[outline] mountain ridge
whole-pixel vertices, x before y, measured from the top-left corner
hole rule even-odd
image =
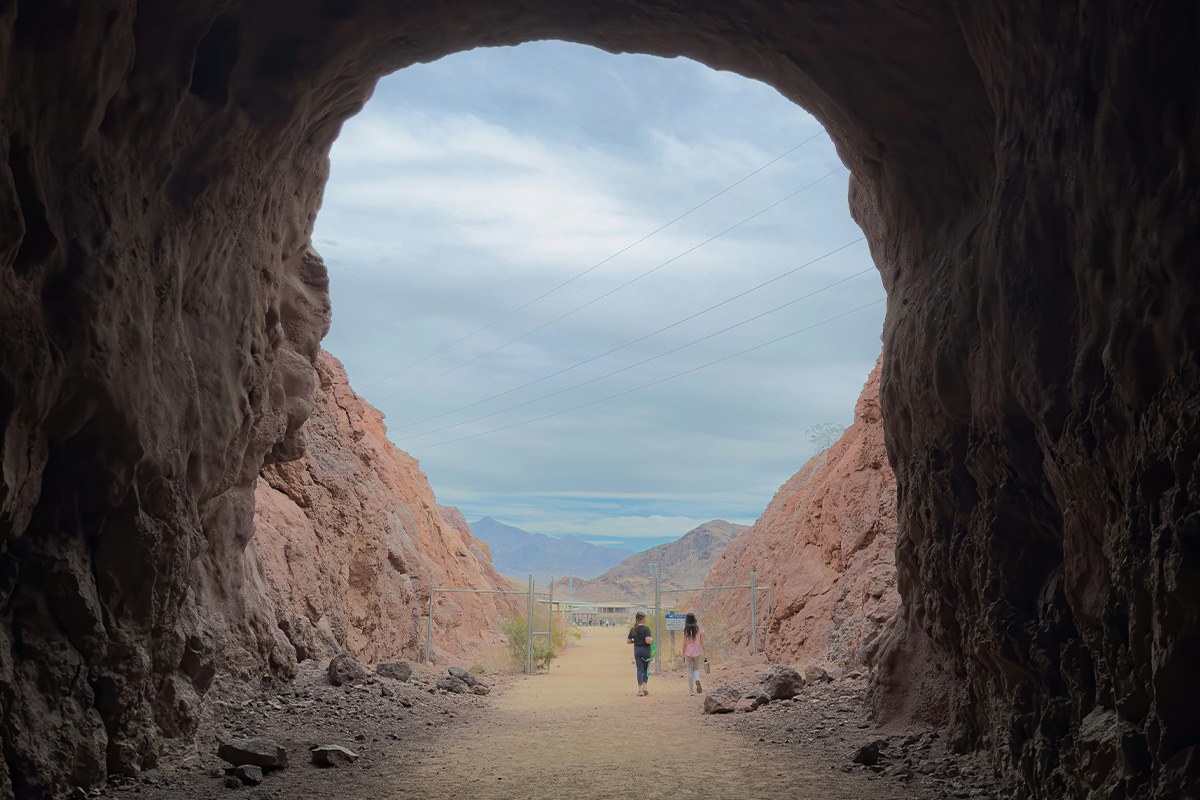
[[[725,549],[736,536],[751,527],[721,520],[711,520],[689,531],[678,539],[631,555],[598,577],[588,580],[556,580],[554,587],[556,595],[572,590],[571,597],[581,601],[626,600],[652,603],[654,592],[654,579],[650,573],[650,564],[658,564],[661,589],[674,589],[698,587],[703,585],[711,567],[720,559]]]
[[[491,553],[494,566],[503,574],[520,577],[532,574],[536,582],[543,583],[568,571],[584,578],[596,577],[635,553],[630,549],[595,546],[571,534],[559,537],[530,532],[501,522],[490,516],[485,516],[470,525],[472,534],[487,545]]]

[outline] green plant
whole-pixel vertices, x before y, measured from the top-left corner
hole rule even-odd
[[[524,665],[528,646],[528,627],[525,615],[510,611],[505,613],[501,621],[501,630],[507,638],[507,649],[514,665]],[[564,626],[555,626],[554,634],[548,643],[543,637],[539,637],[533,642],[532,651],[533,666],[535,670],[549,667],[550,662],[558,657],[557,648],[566,646],[566,631]]]

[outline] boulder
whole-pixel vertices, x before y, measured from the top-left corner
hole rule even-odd
[[[775,666],[762,679],[763,690],[771,700],[790,699],[800,693],[804,686],[804,678],[793,668],[789,666]]]
[[[312,763],[319,767],[326,768],[348,766],[359,758],[358,754],[346,748],[336,745],[321,745],[311,749],[310,753]]]
[[[817,665],[809,665],[804,672],[804,677],[807,684],[813,684],[821,682],[828,682],[832,680],[830,674],[823,668]]]
[[[852,759],[853,763],[861,764],[868,767],[877,765],[881,757],[881,748],[885,748],[888,743],[884,740],[877,740],[860,748],[856,753]]]
[[[471,693],[471,689],[465,682],[453,676],[438,678],[436,685],[437,689],[459,694]]]
[[[413,671],[413,667],[411,663],[402,660],[398,661],[384,662],[377,665],[375,672],[377,676],[389,678],[401,681],[407,681],[412,677]]]
[[[234,766],[251,765],[271,769],[281,769],[288,766],[287,751],[275,741],[260,737],[249,737],[230,740],[218,748],[218,757]]]
[[[703,709],[703,714],[716,714],[731,713],[735,710],[741,694],[738,690],[730,686],[722,686],[705,694]]]
[[[474,687],[479,681],[477,677],[468,671],[458,667],[450,667],[447,671],[449,675],[463,681],[468,687]]]
[[[370,677],[369,671],[348,652],[343,652],[335,656],[330,662],[326,670],[330,685],[339,686],[360,682]]]
[[[262,783],[263,777],[263,771],[261,767],[249,764],[244,764],[225,769],[225,775],[236,777],[243,785],[252,786],[256,786]]]

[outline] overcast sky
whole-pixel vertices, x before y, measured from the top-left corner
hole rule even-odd
[[[486,514],[527,530],[644,550],[714,518],[749,524],[814,450],[805,432],[818,422],[850,423],[856,398],[880,350],[883,303],[819,324],[885,296],[860,231],[848,215],[846,173],[817,121],[768,86],[681,59],[613,55],[581,46],[552,42],[470,51],[384,78],[363,112],[347,123],[332,153],[332,170],[313,240],[329,265],[334,323],[324,346],[344,362],[356,391],[385,412],[392,441],[419,459],[441,503],[459,506],[471,522]],[[466,340],[449,346],[593,266],[589,273]],[[843,249],[709,312],[705,310],[839,248]],[[633,244],[744,177],[745,181],[640,243]],[[793,301],[789,306],[686,347],[689,343]],[[819,326],[743,355],[734,355],[812,325]],[[814,139],[748,178],[755,171],[816,134]]]

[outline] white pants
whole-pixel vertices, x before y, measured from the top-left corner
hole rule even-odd
[[[690,685],[694,681],[699,681],[702,656],[684,656],[685,676]]]

